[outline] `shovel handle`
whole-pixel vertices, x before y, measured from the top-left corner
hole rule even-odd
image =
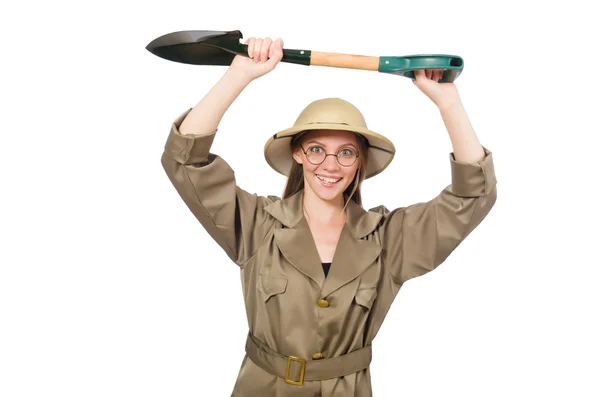
[[[377,71],[379,67],[379,57],[373,56],[369,56],[323,52],[317,52],[313,51],[310,60],[310,65],[333,67],[342,68],[368,70]]]
[[[306,65],[323,66],[343,68],[369,70],[377,71],[379,67],[379,57],[322,52],[318,52],[309,50],[287,49],[283,49],[283,55],[282,62]],[[248,46],[245,44],[240,44],[244,55],[248,56]]]
[[[283,49],[283,57],[281,61],[283,62],[307,65],[323,66],[354,69],[370,70],[377,71],[379,67],[379,57],[323,52],[318,52],[309,50]],[[248,46],[245,44],[240,44],[243,51],[244,55],[248,56]]]
[[[324,52],[319,52],[308,50],[283,49],[283,55],[282,62],[292,63],[310,66],[320,66],[377,71],[383,73],[395,74],[415,80],[414,71],[426,69],[443,69],[444,73],[439,82],[452,82],[459,76],[463,69],[464,63],[462,58],[454,55],[436,54],[416,55],[392,57],[384,56],[370,56]],[[242,54],[247,56],[248,45],[240,44]]]
[[[310,60],[310,65],[377,71],[384,73],[389,73],[398,75],[412,79],[416,79],[414,70],[433,69],[442,69],[444,72],[441,78],[438,82],[442,83],[447,82],[452,82],[459,76],[463,69],[464,63],[461,57],[450,55],[437,54],[427,55],[417,55],[393,57],[385,57],[318,52],[313,51]]]

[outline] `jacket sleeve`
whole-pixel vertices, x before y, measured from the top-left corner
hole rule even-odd
[[[235,263],[241,266],[252,257],[274,223],[274,219],[262,208],[280,198],[273,196],[264,197],[249,193],[237,186],[233,170],[222,158],[209,152],[216,133],[216,131],[208,135],[184,135],[179,132],[179,127],[191,109],[190,107],[173,122],[161,159],[162,166],[174,187],[190,210],[209,234]]]
[[[386,263],[393,279],[400,284],[433,270],[442,263],[451,253],[481,222],[487,215],[495,203],[497,195],[495,171],[491,152],[484,147],[485,157],[476,163],[470,164],[456,161],[454,154],[450,153],[452,181],[438,196],[427,202],[419,203],[389,211],[383,207],[382,234]]]

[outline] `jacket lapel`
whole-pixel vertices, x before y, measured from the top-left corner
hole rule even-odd
[[[325,277],[318,252],[310,228],[303,217],[293,228],[289,228],[275,229],[274,234],[276,243],[282,253],[290,263],[300,271],[310,278],[319,286],[319,290],[322,288]]]
[[[379,255],[382,249],[381,245],[371,241],[360,239],[371,233],[378,224],[383,215],[372,212],[367,212],[354,201],[350,201],[346,207],[347,213],[346,223],[341,233],[332,262],[330,270],[325,280],[322,290],[321,295],[325,297],[356,278],[366,270],[368,266],[374,262]]]
[[[287,260],[296,268],[314,281],[319,286],[319,290],[322,288],[325,277],[314,239],[302,211],[303,189],[301,191],[282,200],[279,200],[265,207],[265,210],[280,221],[285,227],[274,230],[275,241],[278,247]]]
[[[347,207],[347,216],[346,223],[341,233],[327,278],[325,278],[317,248],[308,224],[302,211],[303,189],[297,193],[282,200],[278,200],[263,208],[282,223],[286,227],[275,229],[274,234],[276,244],[287,260],[296,268],[316,283],[321,291],[321,295],[325,297],[360,275],[369,265],[373,263],[381,251],[382,247],[374,242],[361,239],[371,233],[378,224],[382,215],[374,212],[368,212],[351,200]]]

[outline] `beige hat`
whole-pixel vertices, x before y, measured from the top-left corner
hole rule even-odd
[[[305,131],[325,129],[351,131],[359,134],[366,139],[368,150],[368,163],[366,169],[366,179],[374,176],[383,171],[391,162],[395,153],[395,148],[392,142],[385,137],[368,129],[362,113],[352,104],[339,98],[325,98],[310,103],[300,114],[293,127],[284,130],[272,136],[266,143],[264,149],[265,159],[272,168],[281,174],[288,176],[293,162],[291,141],[293,137]]]

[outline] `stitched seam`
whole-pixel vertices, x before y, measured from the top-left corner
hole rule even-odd
[[[266,233],[265,236],[262,241],[258,245],[256,250],[248,259],[238,265],[240,265],[240,267],[244,267],[250,260],[254,258],[254,257],[258,252],[266,240],[272,233],[274,229],[272,224],[269,232]],[[274,220],[273,218],[273,222],[274,224]]]
[[[401,224],[401,229],[402,241],[400,242],[401,246],[401,248],[404,252],[403,242],[404,236],[404,223],[406,215],[406,212],[401,215],[403,216]],[[391,270],[391,266],[386,266],[388,274],[389,274],[391,279],[397,284],[402,287],[403,283],[396,279],[393,274]],[[404,263],[401,264],[404,265]]]
[[[474,205],[473,214],[472,212],[471,217],[467,225],[467,230],[469,230],[470,229],[472,224],[475,217],[475,214],[478,208],[478,205],[480,201],[482,196],[480,196],[476,198]]]
[[[191,139],[186,139],[186,147],[183,149],[182,150],[180,154],[185,160],[184,159],[184,163],[188,161],[192,150],[193,144],[193,140]],[[187,152],[187,155],[184,155],[184,152]]]
[[[484,195],[490,194],[489,193],[488,189],[490,185],[490,183],[486,169],[486,167],[482,166],[482,170],[484,177]]]

